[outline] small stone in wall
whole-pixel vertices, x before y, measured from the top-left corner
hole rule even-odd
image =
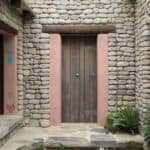
[[[46,128],[50,126],[50,121],[45,119],[41,119],[40,122],[40,126]]]
[[[30,122],[29,126],[35,127],[39,127],[39,123],[38,120],[36,120],[32,119]]]

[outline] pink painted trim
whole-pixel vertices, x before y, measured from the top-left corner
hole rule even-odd
[[[16,114],[17,112],[17,36],[12,36],[4,35],[4,114]],[[8,58],[12,58],[12,64],[10,59],[8,62]],[[11,40],[12,42],[12,44],[8,44]]]
[[[0,29],[0,34],[2,34],[6,36],[14,36],[12,34],[4,30]]]
[[[104,126],[105,120],[106,114],[107,116],[108,106],[108,36],[105,34],[99,34],[97,37],[97,102],[98,106],[97,117],[98,115],[97,123],[102,126]]]
[[[61,96],[61,74],[62,76],[61,69],[62,69],[61,66],[62,65],[61,58],[62,49],[60,48],[62,47],[61,36],[58,34],[51,34],[50,37],[50,85],[50,116],[51,124],[54,125],[60,125],[61,121],[61,105],[62,101]],[[97,123],[102,126],[104,125],[105,119],[107,113],[108,105],[108,53],[108,36],[105,34],[101,34],[97,36],[97,108]]]
[[[51,34],[50,37],[50,120],[52,125],[59,125],[61,122],[61,44],[61,36],[58,34]]]

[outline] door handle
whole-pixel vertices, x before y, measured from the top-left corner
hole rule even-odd
[[[77,74],[74,76],[79,77],[79,73],[75,73]]]

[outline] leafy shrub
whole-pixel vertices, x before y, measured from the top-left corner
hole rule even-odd
[[[123,131],[133,134],[139,133],[140,120],[138,111],[134,109],[131,107],[127,107],[123,109],[119,112],[113,113],[114,114],[109,114],[106,119],[106,121],[105,128],[110,131],[112,132]]]
[[[144,137],[145,141],[149,147],[150,145],[150,108],[149,108],[146,114],[146,120],[144,130]]]
[[[44,150],[44,147],[45,146],[41,145],[37,148],[35,149],[37,150]]]
[[[106,118],[106,122],[104,128],[108,130],[108,131],[115,132],[119,130],[117,126],[116,125],[116,121],[118,118],[118,114],[116,113],[110,113],[112,114],[108,114]]]
[[[140,133],[139,132],[140,120],[138,111],[132,108],[132,107],[128,107],[124,109],[119,112],[118,117],[119,121],[118,119],[118,125],[121,131],[122,130],[128,132],[132,134]]]

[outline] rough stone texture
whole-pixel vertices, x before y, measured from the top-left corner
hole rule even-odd
[[[150,109],[150,1],[148,0],[137,0],[135,7],[136,7],[136,11],[135,15],[136,19],[135,26],[135,44],[136,62],[136,93],[137,105],[140,111],[142,121],[144,121],[144,113],[145,113],[147,108],[149,107]]]
[[[109,101],[109,111],[113,111],[120,110],[120,108],[129,105],[135,106],[135,62],[134,39],[134,23],[135,19],[134,14],[135,13],[134,4],[127,0],[92,0],[94,1],[86,0],[81,1],[79,0],[43,0],[45,1],[37,0],[27,0],[28,4],[33,10],[36,15],[32,21],[26,21],[24,25],[24,72],[24,91],[25,97],[24,104],[25,116],[31,120],[40,120],[41,119],[48,120],[49,115],[50,111],[49,104],[49,75],[50,71],[49,64],[49,34],[42,33],[42,25],[59,24],[108,24],[112,23],[116,25],[117,33],[109,34]],[[47,115],[46,119],[43,114]]]
[[[107,147],[118,147],[122,150],[142,150],[143,142],[144,141],[143,137],[139,135],[121,134],[108,134],[103,132],[99,132],[100,130],[104,129],[95,124],[82,123],[78,124],[72,124],[68,123],[70,124],[63,124],[60,126],[55,127],[53,126],[49,128],[44,128],[25,127],[21,129],[0,149],[2,150],[6,150],[8,149],[15,150],[20,147],[23,148],[19,150],[22,150],[26,147],[22,147],[20,146],[27,145],[26,150],[28,150],[30,146],[31,147],[35,147],[35,148],[44,142],[44,146],[48,149],[52,149],[53,150],[56,148],[60,147],[60,144],[62,144],[66,147],[68,147],[68,150],[72,149],[77,150],[76,148],[78,147],[87,149],[92,150],[92,148],[100,147],[102,148]],[[95,130],[99,129],[98,132]]]
[[[8,116],[4,115],[2,116],[1,114],[0,119],[0,147],[7,141],[9,136],[13,134],[16,130],[22,127],[23,119],[23,117],[21,116]]]
[[[10,5],[9,6],[5,0],[0,0],[0,20],[4,22],[18,31],[17,40],[18,38],[17,45],[17,80],[18,92],[17,90],[18,96],[18,101],[17,99],[18,105],[18,112],[19,114],[23,114],[23,95],[24,97],[23,91],[24,93],[23,86],[23,28],[22,17],[18,14],[20,13],[16,12]]]
[[[109,50],[108,54],[109,62],[109,112],[117,111],[128,105],[136,106],[139,108],[142,119],[147,106],[150,105],[150,51],[150,10],[150,0],[137,0],[135,4],[128,0],[92,0],[69,0],[26,0],[36,15],[35,15],[34,19],[27,19],[23,24],[21,16],[8,5],[5,0],[0,0],[0,19],[14,28],[18,30],[17,67],[17,73],[18,81],[17,79],[18,91],[18,113],[25,115],[25,123],[31,126],[39,126],[48,127],[50,124],[49,120],[50,116],[49,98],[51,95],[49,92],[49,83],[50,65],[49,38],[49,34],[42,33],[42,25],[59,24],[115,24],[117,33],[109,34]]]

